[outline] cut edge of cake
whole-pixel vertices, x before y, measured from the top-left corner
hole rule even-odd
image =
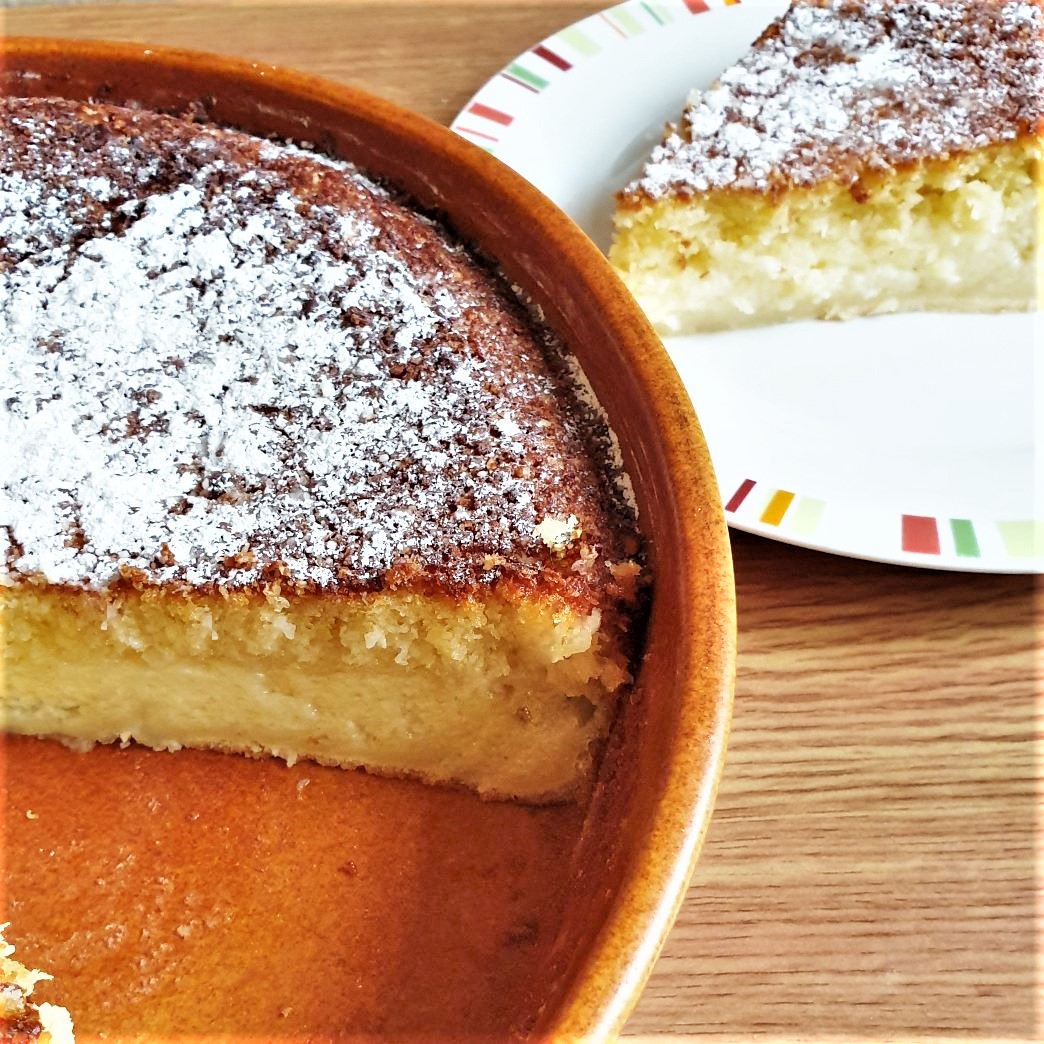
[[[660,333],[670,336],[756,326],[806,319],[840,320],[905,311],[960,312],[1034,311],[1044,305],[1044,180],[1044,142],[1031,137],[1019,143],[920,164],[895,176],[867,176],[856,190],[833,182],[775,197],[742,190],[720,192],[697,205],[681,200],[657,200],[635,207],[625,201],[618,209],[611,261]]]
[[[584,797],[621,688],[631,681],[625,623],[608,605],[579,605],[549,593],[518,592],[503,583],[480,598],[408,590],[339,596],[281,595],[278,587],[211,597],[154,589],[73,593],[28,585],[14,596],[8,589],[4,613],[5,687],[18,697],[5,700],[4,726],[10,732],[56,738],[74,746],[133,741],[161,751],[193,747],[368,769],[371,773],[462,785],[485,797],[545,803]],[[637,565],[620,563],[621,582],[633,588]]]
[[[1044,228],[1044,104],[1032,85],[1044,88],[1044,15],[1036,1],[1004,0],[984,15],[965,0],[903,5],[903,11],[938,20],[940,31],[977,36],[978,55],[969,43],[947,89],[973,96],[956,132],[929,108],[945,65],[942,45],[914,37],[916,25],[901,23],[889,0],[857,5],[851,0],[797,0],[709,90],[692,94],[679,125],[670,127],[638,178],[618,194],[610,259],[661,334],[675,335],[803,319],[839,319],[901,311],[1026,311],[1041,307],[1044,275],[1041,235]],[[1003,83],[985,82],[987,65],[1017,58],[1025,63]],[[923,73],[927,83],[923,110],[902,100]],[[986,43],[979,40],[985,26],[1006,37]],[[852,117],[831,95],[845,90]],[[897,41],[883,34],[882,26],[895,30]]]

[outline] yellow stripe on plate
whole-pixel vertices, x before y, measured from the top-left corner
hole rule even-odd
[[[795,494],[781,490],[774,493],[760,517],[760,521],[769,525],[778,526],[795,498]]]

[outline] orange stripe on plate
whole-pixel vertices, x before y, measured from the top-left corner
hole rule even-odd
[[[776,491],[773,495],[760,517],[760,521],[769,525],[779,525],[795,497],[794,493],[783,491]]]
[[[935,555],[941,554],[941,545],[937,522],[935,518],[922,516],[902,515],[902,549],[907,552]]]
[[[474,102],[469,107],[467,111],[477,116],[484,118],[501,125],[506,126],[510,125],[513,121],[513,116],[479,102]]]

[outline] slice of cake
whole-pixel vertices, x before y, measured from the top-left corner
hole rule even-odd
[[[713,87],[691,98],[677,127],[671,127],[638,178],[618,196],[611,260],[661,333],[676,334],[809,318],[840,318],[905,310],[1001,311],[1034,309],[1041,294],[1042,126],[1044,119],[1044,14],[1038,0],[798,0]]]
[[[45,973],[27,968],[12,957],[15,948],[4,940],[3,932],[8,926],[3,924],[0,928],[0,1042],[7,1044],[74,1044],[73,1024],[67,1009],[46,1002],[37,1005],[30,1000],[37,983],[52,978]]]
[[[572,359],[496,276],[438,224],[352,167],[288,146],[152,113],[64,102],[8,99],[0,109],[0,287],[3,479],[0,497],[3,718],[6,729],[84,745],[121,740],[171,750],[188,746],[299,758],[474,788],[484,796],[543,801],[570,798],[584,789],[632,664],[638,540],[613,437]]]

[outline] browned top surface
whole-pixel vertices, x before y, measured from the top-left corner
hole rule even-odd
[[[1038,0],[798,0],[714,86],[691,99],[677,128],[671,128],[638,179],[624,193],[625,202],[726,189],[774,191],[832,180],[845,184],[920,161],[978,149],[1038,132],[1044,113],[1044,16]]]
[[[4,417],[16,468],[1,497],[10,574],[96,588],[121,580],[241,588],[268,581],[330,591],[429,582],[465,589],[501,580],[539,581],[580,597],[613,581],[606,565],[622,556],[622,498],[612,481],[605,427],[572,378],[569,360],[502,285],[443,229],[352,168],[234,132],[146,112],[52,101],[7,100],[0,110],[0,305],[6,321]],[[571,518],[576,537],[554,555],[546,538]]]

